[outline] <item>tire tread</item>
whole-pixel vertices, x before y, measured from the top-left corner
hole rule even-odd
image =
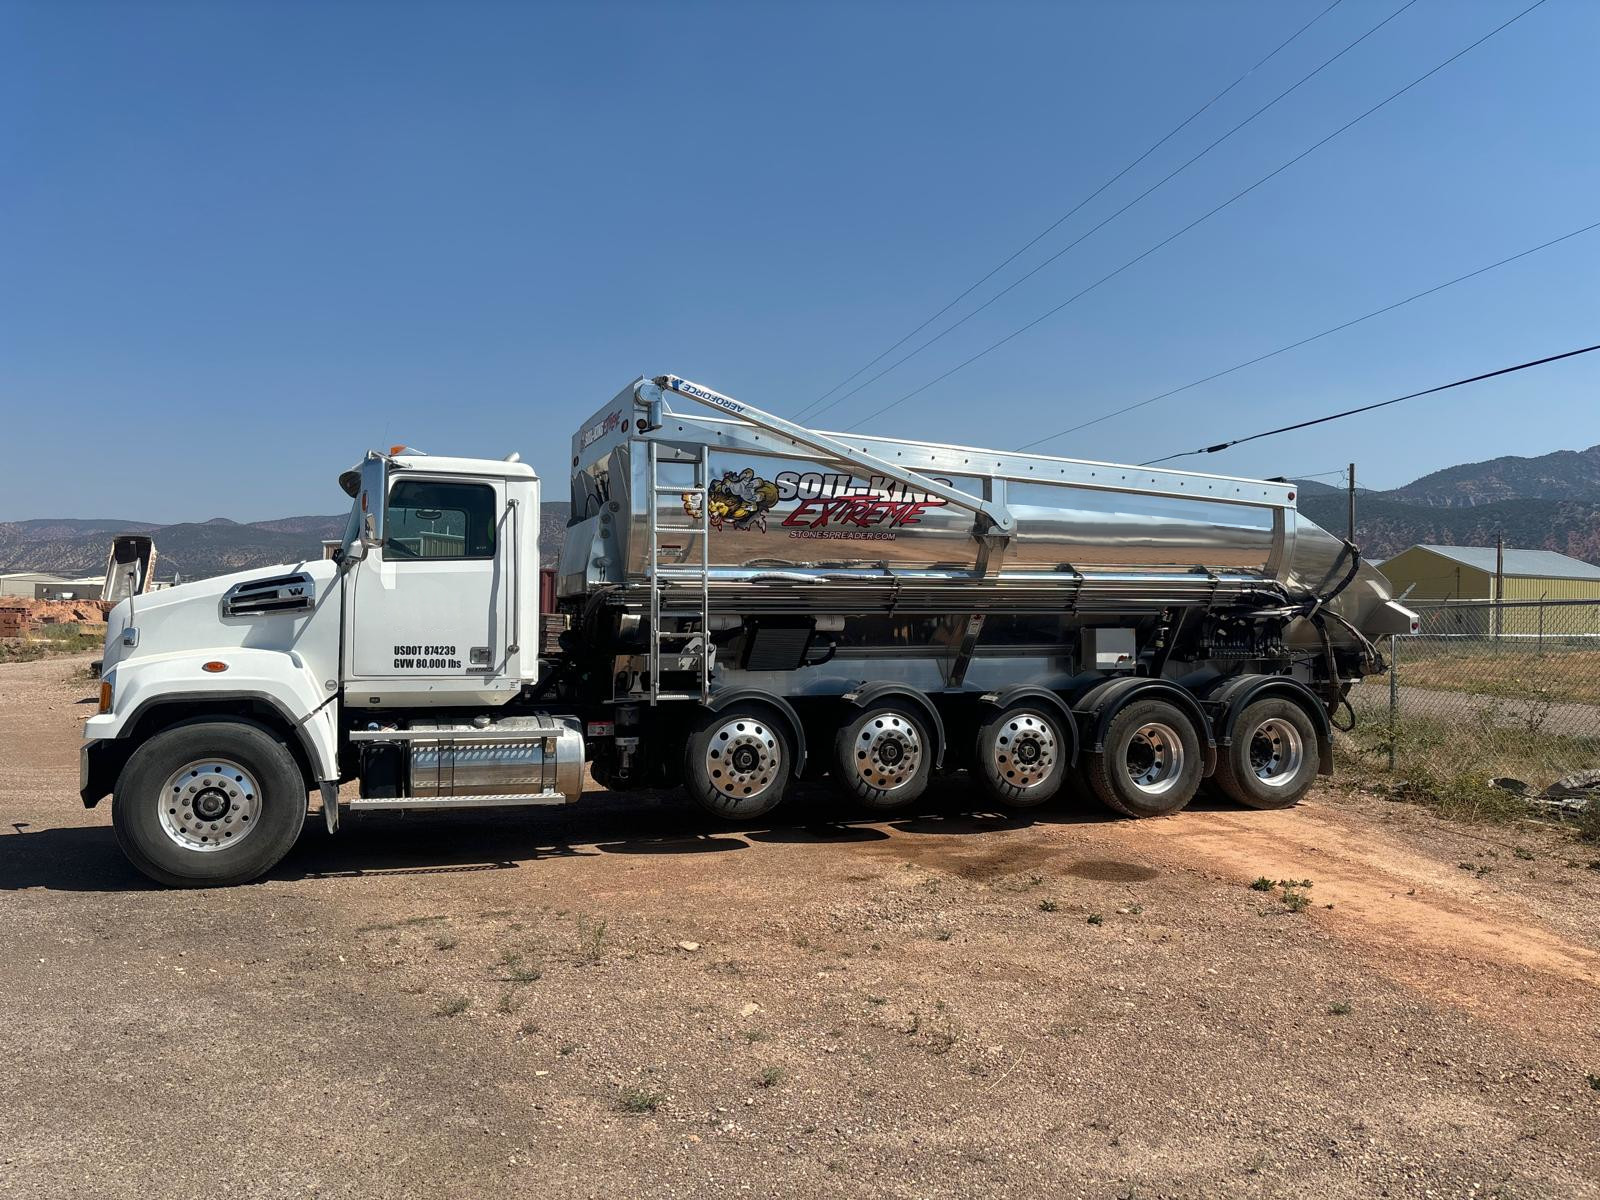
[[[1090,753],[1083,756],[1083,773],[1091,791],[1102,804],[1119,815],[1137,819],[1174,814],[1186,807],[1198,792],[1203,764],[1198,732],[1182,709],[1164,699],[1133,700],[1114,716],[1107,730],[1107,747],[1120,744],[1122,735],[1129,725],[1144,724],[1155,713],[1186,736],[1184,750],[1190,764],[1184,770],[1194,772],[1193,784],[1181,801],[1158,811],[1141,811],[1120,794],[1112,772],[1117,770],[1109,752]]]
[[[1320,765],[1315,727],[1301,706],[1280,696],[1270,696],[1250,703],[1239,715],[1232,745],[1220,748],[1213,781],[1218,790],[1230,799],[1249,808],[1266,811],[1292,807],[1300,802],[1315,783]],[[1304,746],[1308,767],[1306,780],[1298,789],[1270,794],[1254,791],[1245,777],[1235,766],[1234,757],[1241,745],[1248,754],[1250,728],[1259,721],[1275,717],[1296,719]],[[1252,716],[1259,710],[1269,710],[1259,717]],[[1242,737],[1238,730],[1246,731]]]
[[[119,775],[113,795],[112,812],[114,834],[127,859],[142,873],[165,886],[189,888],[231,886],[251,881],[275,867],[296,843],[306,818],[309,788],[289,747],[273,731],[253,722],[234,720],[203,720],[179,724],[154,735],[132,754]],[[238,846],[208,853],[188,852],[166,841],[153,814],[140,806],[140,798],[150,796],[164,777],[182,763],[213,755],[243,758],[261,777],[258,782],[264,794],[264,818],[257,832]],[[192,863],[195,871],[177,869]]]

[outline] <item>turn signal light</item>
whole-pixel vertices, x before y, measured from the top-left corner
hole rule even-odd
[[[103,714],[109,713],[112,709],[113,697],[113,688],[111,682],[101,681],[99,690],[98,713]]]
[[[210,673],[220,673],[228,670],[228,665],[224,662],[212,660],[207,662],[202,665],[203,670]]]

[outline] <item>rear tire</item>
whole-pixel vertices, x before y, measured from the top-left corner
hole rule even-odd
[[[1179,811],[1192,800],[1200,784],[1204,767],[1199,736],[1188,715],[1175,705],[1159,698],[1133,701],[1114,716],[1106,732],[1104,751],[1083,756],[1083,775],[1096,797],[1112,811],[1133,818],[1157,817]]]
[[[1012,808],[1029,808],[1043,804],[1055,796],[1068,774],[1071,742],[1059,715],[1040,705],[1023,702],[998,713],[979,727],[975,749],[975,773],[986,795],[998,802]]]
[[[874,811],[893,811],[914,803],[926,789],[931,776],[933,747],[924,717],[907,706],[886,704],[869,708],[844,725],[836,735],[833,774],[839,787]]]
[[[272,868],[291,850],[301,831],[308,808],[308,784],[289,748],[266,728],[241,722],[213,721],[179,725],[156,735],[132,754],[117,780],[112,809],[113,827],[122,850],[135,867],[155,881],[173,887],[220,887],[249,882]]]
[[[1296,805],[1314,785],[1320,766],[1316,729],[1311,718],[1300,705],[1282,698],[1265,698],[1248,705],[1238,717],[1230,745],[1221,749],[1213,779],[1218,789],[1232,800],[1254,809],[1279,809]]]
[[[689,737],[685,751],[683,777],[688,792],[699,806],[718,818],[737,822],[758,817],[774,809],[784,797],[791,772],[794,738],[783,718],[759,705],[737,705],[707,715]]]

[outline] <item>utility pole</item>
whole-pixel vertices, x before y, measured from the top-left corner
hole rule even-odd
[[[1494,597],[1495,601],[1494,618],[1494,636],[1499,639],[1503,630],[1504,546],[1503,529],[1496,533],[1496,563]]]
[[[1349,463],[1348,471],[1348,540],[1354,544],[1356,538],[1356,467],[1355,463]]]

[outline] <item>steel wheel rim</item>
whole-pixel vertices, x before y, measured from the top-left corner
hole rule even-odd
[[[1037,787],[1048,780],[1055,769],[1059,754],[1059,740],[1054,727],[1041,713],[1026,711],[1012,714],[997,731],[991,746],[991,759],[998,776],[1007,783],[1022,789]]]
[[[262,807],[261,790],[252,772],[232,760],[210,757],[186,763],[167,778],[158,801],[159,826],[170,841],[188,851],[208,853],[228,848],[246,839],[259,826]]]
[[[764,791],[778,778],[782,760],[781,745],[774,731],[762,721],[744,717],[729,720],[711,734],[705,757],[705,771],[714,791],[736,798],[748,797]]]
[[[1251,736],[1248,753],[1251,771],[1260,782],[1270,787],[1287,787],[1298,774],[1305,757],[1304,742],[1299,730],[1290,722],[1275,717],[1262,723]]]
[[[1124,763],[1128,778],[1133,787],[1145,795],[1160,796],[1171,790],[1182,775],[1185,758],[1183,743],[1176,729],[1162,722],[1148,722],[1134,731],[1124,756]]]
[[[854,743],[854,768],[859,778],[869,786],[881,792],[893,792],[911,785],[917,777],[924,754],[922,734],[914,722],[900,714],[885,711],[870,719],[860,729]]]

